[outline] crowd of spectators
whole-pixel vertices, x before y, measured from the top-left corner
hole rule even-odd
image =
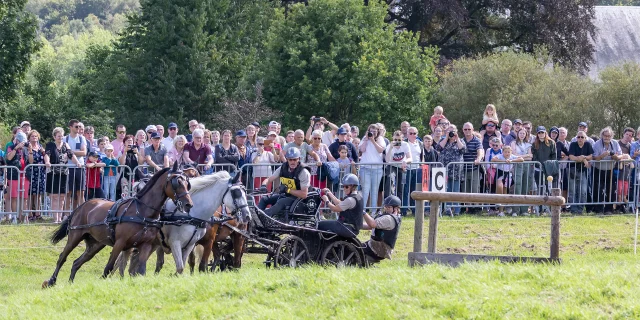
[[[40,219],[39,204],[47,203],[55,222],[61,222],[63,211],[71,210],[89,199],[96,197],[118,200],[129,190],[132,180],[119,169],[124,165],[135,178],[173,164],[196,165],[204,175],[225,169],[233,175],[240,171],[248,188],[257,185],[270,176],[279,164],[286,162],[284,155],[289,148],[299,148],[302,162],[310,169],[312,186],[321,189],[328,187],[338,190],[338,182],[345,173],[356,173],[360,180],[360,189],[367,208],[379,208],[384,197],[395,195],[402,199],[401,214],[406,214],[414,204],[409,195],[422,183],[426,163],[447,167],[447,191],[472,193],[485,192],[518,194],[549,193],[546,176],[554,177],[553,186],[561,188],[572,205],[565,209],[579,215],[586,210],[607,213],[630,209],[621,203],[632,202],[635,183],[635,166],[640,160],[640,138],[634,128],[625,128],[623,136],[617,141],[610,127],[602,129],[598,136],[589,137],[587,123],[581,121],[570,139],[568,128],[535,126],[530,121],[499,119],[496,107],[490,104],[486,108],[477,130],[471,121],[460,125],[461,131],[447,119],[441,106],[436,107],[429,121],[429,134],[421,136],[417,128],[404,120],[397,129],[387,131],[383,123],[369,124],[363,132],[348,123],[337,125],[322,117],[311,116],[308,127],[282,132],[282,125],[274,120],[265,125],[254,122],[237,131],[208,129],[196,120],[188,121],[189,134],[181,134],[178,124],[172,122],[167,125],[149,125],[143,130],[131,130],[122,125],[115,126],[115,137],[104,136],[96,137],[94,128],[74,119],[69,121],[66,129],[57,126],[48,137],[42,137],[26,120],[12,129],[13,138],[0,154],[8,168],[4,170],[5,212],[19,212],[18,222]],[[545,208],[523,206],[506,208],[496,205],[489,208],[489,214],[506,215],[540,214]],[[474,213],[483,209],[474,205],[445,204],[446,214]],[[25,201],[20,211],[19,201]]]

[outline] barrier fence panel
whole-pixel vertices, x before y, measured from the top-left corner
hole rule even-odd
[[[18,217],[18,214],[24,205],[24,175],[17,167],[9,166],[0,166],[0,178],[2,181],[1,188],[2,186],[2,192],[0,192],[0,207],[2,210],[0,218],[4,221],[10,221],[16,223],[18,219],[24,217]]]

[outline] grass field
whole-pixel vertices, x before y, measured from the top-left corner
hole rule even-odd
[[[28,318],[67,319],[90,318],[111,319],[116,318],[291,319],[295,318],[384,319],[396,318],[553,319],[640,318],[640,260],[633,254],[634,216],[562,217],[560,265],[472,263],[456,268],[435,265],[413,268],[407,267],[407,253],[412,249],[413,219],[405,218],[394,259],[368,269],[337,269],[315,266],[296,269],[266,269],[261,263],[263,256],[246,254],[242,270],[235,272],[171,276],[175,269],[172,261],[166,264],[161,274],[135,278],[99,278],[107,259],[108,247],[81,269],[73,284],[67,282],[71,262],[81,254],[82,248],[76,249],[63,268],[56,287],[42,291],[39,285],[52,274],[61,246],[52,247],[45,240],[53,225],[0,226],[0,318]],[[506,219],[464,217],[441,219],[438,252],[547,256],[549,248],[549,218],[526,218]]]

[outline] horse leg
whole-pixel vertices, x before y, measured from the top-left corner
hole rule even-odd
[[[183,269],[186,264],[186,261],[189,256],[194,253],[194,248],[196,244],[194,243],[186,247],[184,251],[182,253],[182,263]]]
[[[83,254],[73,262],[73,263],[70,275],[70,282],[73,282],[77,271],[78,271],[83,264],[90,260],[107,245],[97,242],[94,238],[90,238],[85,240],[86,248]]]
[[[173,256],[176,266],[176,273],[178,274],[182,274],[184,267],[183,257],[181,243],[178,241],[174,241],[170,243],[171,252]]]
[[[149,257],[154,247],[151,243],[143,243],[138,249],[139,252],[138,257],[138,265],[139,263],[137,274],[145,276],[146,272],[146,264]]]
[[[43,288],[49,287],[55,285],[57,280],[57,276],[63,264],[65,263],[68,256],[82,240],[82,232],[75,230],[68,233],[68,240],[65,247],[61,253],[57,262],[55,271],[49,280],[44,282],[42,285]]]
[[[121,252],[118,257],[115,264],[118,270],[121,277],[124,277],[124,270],[126,269],[127,263],[131,255],[133,249],[129,249]],[[111,272],[113,273],[112,274],[116,271],[115,270]]]
[[[159,274],[163,266],[164,262],[164,258],[165,254],[163,249],[162,246],[157,246],[156,252],[157,258],[156,265],[155,274]]]
[[[103,272],[102,278],[107,278],[107,277],[111,272],[114,268],[115,263],[117,258],[122,251],[125,245],[126,245],[127,239],[118,239],[115,243],[113,247],[108,261]]]
[[[235,269],[237,269],[241,267],[241,263],[243,254],[243,250],[245,238],[240,233],[234,232],[234,234],[232,238],[233,239],[234,251],[234,258],[233,265]]]
[[[188,262],[190,270],[190,274],[192,274],[194,273],[195,261],[195,250],[194,250],[189,254],[188,261]]]
[[[207,264],[209,260],[209,257],[212,251],[212,248],[214,244],[214,239],[209,239],[203,246],[203,251],[201,259],[199,265],[199,272],[206,272],[207,270]]]

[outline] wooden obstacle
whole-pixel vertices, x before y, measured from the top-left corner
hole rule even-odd
[[[559,254],[560,222],[561,207],[566,201],[561,195],[560,189],[554,188],[551,196],[510,195],[492,194],[446,193],[424,192],[418,191],[412,192],[411,196],[416,202],[415,227],[413,252],[409,252],[409,266],[431,263],[440,263],[455,266],[468,261],[483,261],[498,260],[502,262],[531,262],[554,263],[560,262]],[[471,203],[494,204],[546,205],[551,207],[551,234],[550,257],[523,257],[480,255],[448,254],[436,253],[437,241],[438,223],[441,202],[464,202]],[[427,199],[431,203],[430,208],[427,252],[422,252],[424,213],[424,203]]]

